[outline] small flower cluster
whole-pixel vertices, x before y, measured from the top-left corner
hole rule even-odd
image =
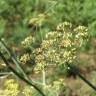
[[[78,27],[74,29],[74,33],[76,33],[75,40],[75,44],[79,47],[81,47],[82,46],[84,42],[82,41],[87,40],[88,40],[88,29],[84,26],[78,26]]]
[[[87,31],[89,30],[84,26],[78,26],[78,27],[74,29],[74,32],[78,33],[76,34],[76,38],[78,38],[83,37],[83,38],[89,35],[88,34]]]
[[[27,47],[31,46],[31,44],[35,42],[35,38],[31,36],[28,37],[23,41],[20,43],[24,46],[23,47],[27,48]]]
[[[26,86],[23,91],[22,93],[26,96],[31,96],[32,95],[32,91],[30,87],[28,86],[29,87]]]
[[[29,25],[33,26],[40,27],[44,24],[47,19],[48,16],[45,14],[38,14],[38,16],[31,19],[30,18]]]
[[[42,55],[37,55],[35,59],[36,65],[36,67],[34,69],[35,72],[37,73],[45,68],[46,64],[44,60],[44,56]]]
[[[45,93],[48,94],[52,94],[50,95],[53,96],[59,96],[59,94],[60,94],[62,89],[65,89],[66,91],[67,87],[66,84],[65,84],[63,79],[60,79],[56,81],[53,81],[53,83],[48,85],[45,85],[44,90],[45,88]],[[51,96],[49,95],[47,95],[49,96]]]
[[[22,56],[21,55],[20,62],[23,64],[25,64],[31,60],[31,56],[27,53],[25,54]]]
[[[53,42],[55,41],[51,40],[43,40],[42,45],[41,43],[42,49],[46,49],[53,45]]]
[[[14,79],[8,79],[10,80],[6,80],[4,86],[4,92],[3,90],[4,96],[18,96],[19,90],[18,91],[19,86],[15,81]]]
[[[70,30],[72,28],[72,24],[69,22],[65,22],[58,24],[58,25],[56,29],[57,31],[64,32]]]
[[[23,91],[22,90],[23,96],[40,96],[40,95],[34,88],[27,85],[25,85]],[[47,96],[47,95],[46,94],[46,96]]]

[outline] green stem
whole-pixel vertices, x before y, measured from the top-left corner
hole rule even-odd
[[[45,86],[46,85],[45,74],[45,70],[43,69],[42,73],[43,85]]]
[[[13,61],[15,63],[18,70],[19,72],[20,70],[23,74],[24,75],[25,75],[23,71],[18,64],[17,59],[16,61],[15,55],[14,57],[10,50],[6,45],[4,41],[2,40],[0,40],[0,42],[3,46],[4,50],[5,49],[9,56]]]
[[[46,77],[44,76],[46,76],[44,68],[42,71],[42,75],[43,87],[43,92],[45,92],[46,81]]]
[[[0,72],[0,77],[13,74],[12,72]]]

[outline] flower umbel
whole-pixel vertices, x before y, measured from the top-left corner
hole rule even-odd
[[[33,48],[31,55],[34,57],[36,65],[35,68],[35,70],[41,70],[45,68],[47,67],[45,66],[55,65],[53,66],[59,65],[59,66],[63,64],[70,63],[74,62],[74,59],[75,61],[78,53],[78,49],[80,49],[84,43],[88,38],[88,29],[84,26],[79,26],[75,28],[74,28],[70,22],[64,22],[59,24],[58,24],[56,28],[56,31],[52,31],[47,33],[45,37],[46,38],[42,40],[41,44],[37,48]],[[31,38],[27,38],[26,42],[28,41],[28,43],[24,43],[26,46],[31,46],[32,48],[32,45],[30,45],[34,40],[33,41],[33,37],[29,37]],[[27,55],[27,59],[25,58],[24,61],[26,64],[27,60],[31,60],[30,59],[30,56],[28,56]],[[26,56],[23,56],[25,57],[26,57]],[[22,62],[22,59],[21,60]]]

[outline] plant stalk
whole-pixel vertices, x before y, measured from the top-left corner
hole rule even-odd
[[[43,86],[42,85],[43,89],[43,92],[45,92],[46,80],[45,68],[44,70],[43,68],[42,73],[42,82],[43,80],[42,84]]]

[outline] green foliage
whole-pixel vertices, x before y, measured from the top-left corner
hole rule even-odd
[[[31,30],[27,27],[30,22],[28,21],[38,18],[37,21],[40,25],[41,21],[45,27],[42,27],[41,30],[42,34],[45,34],[45,30],[46,32],[54,28],[59,22],[66,21],[72,22],[75,25],[83,25],[88,26],[90,30],[89,31],[91,35],[92,36],[96,36],[96,31],[95,33],[96,27],[95,29],[96,23],[96,18],[95,14],[96,14],[95,10],[96,8],[96,4],[95,0],[53,0],[48,1],[50,0],[29,0],[25,1],[21,0],[14,0],[16,1],[10,0],[1,0],[0,5],[0,31],[1,36],[8,38],[8,42],[9,40],[11,43],[16,42],[17,44],[29,34],[34,32],[34,30]],[[40,15],[38,14],[42,14],[43,12],[43,16],[45,15],[48,20],[47,19],[47,23],[43,23],[46,21],[44,20],[45,16],[43,19],[42,15]],[[40,35],[38,31],[39,30],[35,30],[36,33],[37,31],[39,35],[40,37]],[[37,17],[39,16],[39,18]],[[39,19],[39,22],[38,20]],[[21,35],[18,35],[19,34]],[[13,39],[13,42],[12,41]]]

